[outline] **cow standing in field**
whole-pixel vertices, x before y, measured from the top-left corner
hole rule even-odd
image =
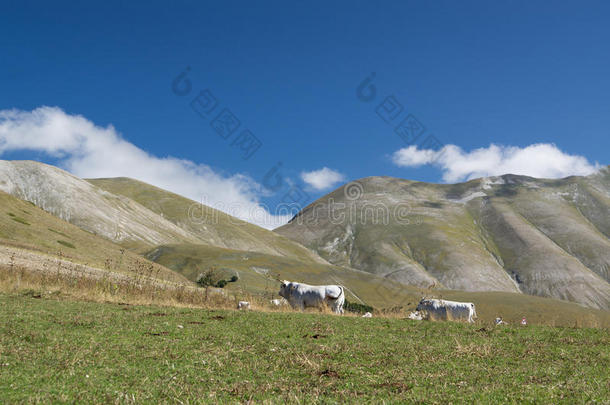
[[[417,311],[424,314],[425,319],[438,320],[463,320],[472,323],[477,316],[474,303],[468,303],[435,299],[422,299],[417,307]]]
[[[282,281],[279,293],[279,295],[286,299],[293,308],[303,310],[309,307],[319,307],[325,304],[329,306],[334,313],[343,314],[343,307],[345,300],[344,290],[342,286],[336,285],[314,286],[302,283],[286,281]]]

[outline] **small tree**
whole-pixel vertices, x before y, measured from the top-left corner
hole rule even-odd
[[[219,288],[223,288],[230,282],[235,282],[238,280],[238,276],[234,275],[228,280],[221,278],[221,274],[218,273],[214,267],[212,267],[204,273],[201,273],[198,277],[196,282],[199,286],[203,288],[212,287]]]
[[[201,287],[207,287],[212,286],[217,283],[216,282],[216,271],[214,267],[212,267],[205,272],[200,274],[197,279],[196,283]]]

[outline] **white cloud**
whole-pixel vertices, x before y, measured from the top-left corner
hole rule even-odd
[[[540,178],[560,178],[572,175],[589,175],[601,167],[598,163],[590,163],[585,157],[577,155],[571,155],[560,150],[553,144],[546,144],[540,143],[521,148],[512,146],[504,146],[492,144],[486,148],[481,148],[466,152],[456,145],[447,145],[437,151],[426,149],[422,150],[413,145],[396,151],[392,156],[393,163],[401,167],[416,167],[424,165],[433,165],[439,167],[443,173],[443,181],[448,182],[457,182],[480,177],[508,174],[523,175]]]
[[[0,110],[0,154],[10,151],[26,150],[43,152],[58,159],[60,167],[80,177],[87,178],[110,177],[130,177],[143,181],[221,210],[242,219],[270,229],[285,223],[290,219],[290,215],[271,215],[260,203],[257,197],[263,193],[262,187],[249,177],[238,174],[228,176],[214,172],[209,166],[173,157],[158,158],[123,139],[119,133],[111,126],[105,128],[99,127],[80,115],[70,115],[56,107],[40,107],[30,112],[17,110]]]
[[[331,188],[338,183],[344,181],[345,179],[344,175],[334,170],[324,167],[321,169],[308,172],[301,172],[301,179],[311,187],[319,191]]]

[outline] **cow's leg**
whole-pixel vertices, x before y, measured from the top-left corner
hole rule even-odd
[[[303,304],[302,302],[298,303],[300,302],[289,301],[289,302],[291,306],[294,310],[303,310]]]
[[[341,302],[338,301],[340,300],[335,300],[328,303],[334,313],[339,314],[343,314],[343,307]]]

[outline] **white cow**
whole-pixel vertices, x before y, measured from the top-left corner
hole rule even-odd
[[[411,312],[408,316],[408,319],[415,320],[421,320],[423,319],[422,314],[418,311],[413,311],[415,312]]]
[[[464,320],[472,324],[477,316],[474,303],[468,303],[444,300],[440,299],[422,299],[415,310],[424,313],[424,319],[441,320]]]
[[[298,282],[282,281],[279,295],[286,299],[293,308],[302,310],[308,307],[318,307],[323,304],[327,304],[331,308],[333,312],[343,314],[343,307],[345,300],[344,290],[342,286],[336,285],[314,286]]]
[[[250,303],[247,301],[239,301],[238,304],[237,308],[241,310],[244,309],[250,309]]]
[[[286,300],[282,298],[283,299],[273,299],[270,301],[273,306],[279,307],[287,304]]]

